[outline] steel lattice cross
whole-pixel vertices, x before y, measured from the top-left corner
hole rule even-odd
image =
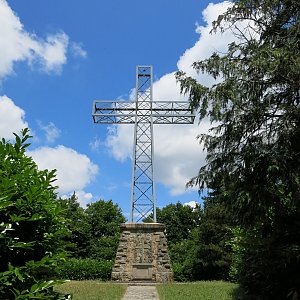
[[[127,101],[105,100],[96,100],[93,104],[93,117],[94,123],[107,124],[134,124],[134,142],[132,176],[131,208],[130,219],[131,222],[140,222],[151,213],[153,214],[153,221],[156,222],[156,208],[155,187],[153,171],[153,124],[192,124],[195,117],[191,110],[188,102],[184,101],[152,101],[152,66],[136,66],[136,98],[135,102]]]

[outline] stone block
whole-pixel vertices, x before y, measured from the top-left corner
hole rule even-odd
[[[170,260],[167,249],[167,241],[164,233],[165,229],[165,225],[158,223],[130,223],[120,225],[122,231],[111,279],[117,281],[122,281],[126,282],[135,281],[145,281],[168,282],[173,280],[173,274],[170,266]]]

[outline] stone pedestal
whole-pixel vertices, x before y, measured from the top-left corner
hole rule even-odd
[[[125,282],[136,281],[168,282],[173,280],[173,274],[171,268],[170,260],[167,249],[167,242],[164,231],[166,227],[162,224],[156,223],[130,223],[121,225],[121,235],[119,245],[116,256],[115,264],[112,271],[112,280]]]

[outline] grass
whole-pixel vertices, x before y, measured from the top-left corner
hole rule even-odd
[[[128,285],[111,283],[106,283],[99,281],[95,281],[89,280],[87,281],[69,281],[55,288],[55,290],[65,294],[70,294],[73,296],[72,300],[120,300],[123,296],[126,290],[127,286]]]
[[[176,283],[160,284],[156,285],[160,300],[230,300],[245,299],[242,294],[238,284],[220,281],[200,281],[202,282],[186,283]],[[124,284],[110,283],[92,280],[88,280],[86,281],[69,281],[55,288],[58,291],[67,294],[72,294],[74,300],[121,300],[128,286]]]
[[[160,299],[161,300],[201,300],[230,300],[243,299],[239,285],[234,283],[219,281],[201,281],[201,282],[177,284],[173,283],[157,285],[157,289]]]

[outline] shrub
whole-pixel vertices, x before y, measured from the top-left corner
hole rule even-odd
[[[25,149],[30,144],[26,143],[29,137],[28,129],[24,129],[21,136],[15,135],[15,142],[11,143],[2,138],[0,142],[0,262],[0,299],[27,299],[31,298],[42,299],[57,299],[57,295],[53,291],[53,286],[58,282],[52,280],[52,270],[59,261],[65,257],[63,237],[67,234],[65,219],[60,216],[61,207],[56,200],[55,187],[51,186],[55,178],[55,171],[40,171],[32,159],[25,154]]]
[[[106,260],[101,261],[94,259],[88,259],[90,258],[83,259],[69,258],[57,268],[57,276],[62,279],[75,280],[92,280],[97,279],[106,281],[105,280],[110,280],[113,265],[113,261],[104,261]]]
[[[187,270],[185,265],[180,263],[175,262],[171,264],[173,265],[172,266],[173,276],[175,281],[184,282],[189,281],[191,276],[190,275],[188,272],[190,270]]]

